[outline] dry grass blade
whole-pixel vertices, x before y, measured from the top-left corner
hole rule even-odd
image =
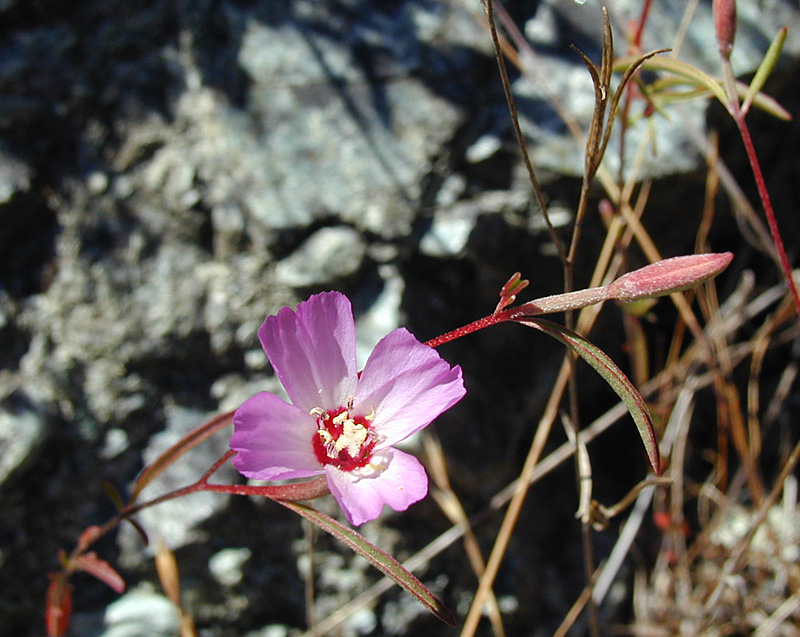
[[[180,637],[196,637],[197,634],[192,617],[183,608],[180,597],[180,584],[177,563],[174,554],[163,541],[160,541],[155,558],[155,563],[160,582],[166,595],[177,609],[179,617],[179,631]]]
[[[637,497],[635,506],[625,523],[606,563],[597,579],[593,593],[594,601],[599,604],[605,597],[624,560],[627,556],[644,519],[645,514],[649,508],[655,492],[655,484],[642,487]],[[694,396],[699,386],[697,380],[686,384],[675,401],[675,406],[670,415],[661,444],[661,449],[664,456],[674,458],[676,454],[673,450],[677,441],[684,437],[692,414]],[[670,466],[670,475],[674,474]]]

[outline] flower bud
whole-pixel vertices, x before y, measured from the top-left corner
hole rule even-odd
[[[683,256],[662,260],[621,276],[606,288],[610,298],[625,301],[632,301],[644,298],[661,296],[681,291],[699,284],[717,275],[727,267],[733,258],[733,253],[727,252]]]
[[[736,28],[736,0],[713,0],[712,9],[717,42],[720,53],[724,59],[729,59],[734,43]]]

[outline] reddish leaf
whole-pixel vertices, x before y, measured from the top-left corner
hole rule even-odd
[[[125,507],[125,503],[122,496],[117,488],[112,483],[107,480],[104,480],[99,483],[102,489],[115,505],[118,511],[122,511]]]
[[[125,518],[131,524],[141,537],[143,542],[145,546],[149,546],[149,538],[146,532],[142,526],[132,517]]]
[[[88,547],[92,545],[96,539],[101,535],[101,528],[95,525],[89,527],[84,530],[79,539],[77,544],[77,548],[79,552],[85,551]]]
[[[62,637],[68,628],[72,609],[72,595],[73,587],[68,581],[67,573],[49,573],[50,582],[47,589],[45,619],[48,637]]]
[[[108,563],[101,559],[93,552],[88,552],[72,559],[71,563],[74,568],[88,573],[105,583],[116,592],[121,594],[125,589],[125,583],[121,576]]]

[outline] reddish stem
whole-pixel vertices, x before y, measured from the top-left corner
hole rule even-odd
[[[328,494],[327,478],[323,475],[311,480],[297,483],[273,486],[231,485],[203,484],[197,490],[232,494],[237,495],[251,495],[262,496],[279,501],[300,501],[314,499]]]
[[[635,53],[640,55],[643,31],[648,18],[650,9],[652,4],[652,0],[646,0],[643,4],[641,16],[638,22],[636,31],[633,38],[633,44],[635,48]]]
[[[542,313],[563,311],[563,308],[559,308],[544,310],[536,307],[537,302],[572,296],[568,293],[540,299],[515,307],[493,312],[492,314],[425,342],[425,344],[433,348],[473,333],[490,326],[524,317],[534,316]],[[583,289],[580,293],[586,293]]]
[[[771,201],[751,137],[743,115],[737,107],[734,113],[734,118],[739,129],[754,176],[758,191],[769,227],[779,258],[784,277],[791,292],[797,314],[800,316],[800,297],[792,275],[792,271],[777,223]]]
[[[515,310],[505,310],[497,312],[435,338],[424,343],[427,345],[434,348],[451,341],[504,321],[511,320]]]

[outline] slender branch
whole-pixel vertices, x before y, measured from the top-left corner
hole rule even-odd
[[[766,184],[757,157],[754,145],[744,117],[740,114],[735,120],[745,147],[765,214],[770,232],[777,251],[783,275],[792,296],[796,312],[800,317],[800,297],[792,273],[792,269],[787,255]]]
[[[736,87],[736,83],[730,59],[734,39],[736,23],[736,6],[734,2],[714,1],[715,26],[722,64],[724,84],[727,96],[726,107],[734,120],[741,136],[753,174],[775,248],[778,254],[779,264],[793,300],[796,312],[800,317],[800,297],[793,277],[791,265],[787,256],[770,197],[746,120],[746,112],[741,107]],[[749,103],[745,106],[749,109]]]

